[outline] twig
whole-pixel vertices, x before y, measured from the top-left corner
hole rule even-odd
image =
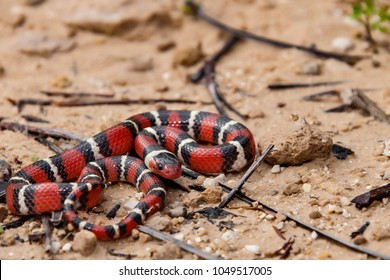
[[[379,120],[387,123],[390,124],[390,117],[374,102],[365,94],[364,94],[362,90],[356,89],[352,89],[342,93],[342,97],[345,101],[345,103],[350,102],[351,106],[362,109],[370,115]]]
[[[218,208],[222,208],[226,206],[227,204],[238,191],[242,188],[244,184],[253,173],[261,164],[264,160],[270,151],[273,149],[274,145],[270,144],[264,151],[260,157],[255,161],[245,173],[239,181],[234,189],[230,192],[229,193],[218,206]]]
[[[319,50],[312,47],[307,47],[295,44],[288,43],[268,38],[245,31],[234,28],[227,25],[210,16],[202,9],[200,5],[191,0],[187,0],[185,3],[186,7],[195,15],[205,21],[221,30],[229,33],[244,39],[250,39],[259,42],[274,46],[280,48],[294,48],[311,54],[323,58],[332,58],[343,61],[350,64],[354,64],[359,61],[368,57],[364,56],[352,56],[336,53]]]
[[[299,226],[307,230],[317,232],[318,235],[328,239],[340,245],[344,246],[348,248],[377,258],[390,260],[390,256],[386,255],[380,253],[366,248],[344,240],[328,233],[313,226],[304,222],[303,222],[292,216],[282,212],[258,200],[255,200],[245,195],[240,192],[237,192],[235,197],[251,205],[256,202],[264,208],[276,214],[279,214],[286,217],[287,220],[291,220],[295,222]],[[222,183],[218,183],[223,189],[226,192],[231,193],[232,189]]]
[[[75,132],[63,129],[55,128],[50,128],[36,127],[27,125],[23,125],[18,123],[12,122],[6,122],[2,121],[1,123],[0,121],[0,129],[5,129],[15,131],[23,132],[27,132],[34,135],[40,135],[49,136],[54,138],[58,138],[77,141],[80,142],[86,140],[86,137]]]
[[[128,260],[133,259],[131,258],[136,256],[137,255],[133,255],[124,253],[117,252],[113,249],[108,249],[107,252],[109,255],[117,257],[123,257],[123,258]]]
[[[362,209],[364,207],[368,207],[372,202],[377,201],[390,196],[390,183],[383,186],[374,189],[355,197],[355,198],[350,201],[356,204],[355,205],[358,209]]]
[[[340,92],[341,91],[335,90],[327,90],[329,91],[324,91],[308,95],[309,96],[305,96],[301,99],[308,101],[314,101],[321,97],[326,96],[339,96]]]
[[[64,150],[51,141],[50,141],[44,137],[40,136],[38,136],[30,135],[33,136],[36,141],[46,146],[53,151],[58,154],[63,152]]]
[[[40,93],[44,94],[48,96],[53,96],[72,97],[89,97],[93,96],[94,97],[111,98],[115,96],[115,93],[105,93],[85,92],[70,92],[58,91],[44,90],[40,90]]]
[[[146,99],[132,100],[128,99],[118,100],[80,100],[78,99],[66,101],[43,100],[37,99],[21,99],[17,101],[7,98],[10,102],[18,107],[19,113],[23,109],[25,105],[53,106],[64,107],[91,106],[102,105],[124,105],[145,104],[166,103],[171,104],[175,103],[180,104],[195,104],[199,103],[202,105],[209,105],[213,102],[191,100],[175,99]]]
[[[350,235],[351,238],[355,238],[355,237],[364,233],[367,228],[370,224],[370,222],[368,221],[366,222],[360,227],[355,231],[353,231]]]
[[[143,225],[139,225],[141,226],[138,226],[138,230],[155,238],[169,242],[171,242],[176,245],[182,249],[194,254],[195,254],[204,259],[209,260],[222,260],[223,258],[216,256],[210,254],[204,251],[190,245],[168,235],[162,233],[148,226]]]
[[[215,64],[225,55],[229,52],[232,48],[240,39],[240,38],[232,34],[220,50],[209,58],[208,59],[209,63],[213,63]],[[198,71],[193,74],[190,78],[193,83],[196,83],[200,81],[205,75],[205,69],[206,65],[203,65]]]
[[[52,235],[52,229],[49,221],[49,217],[46,215],[42,215],[41,217],[42,223],[44,227],[45,241],[45,252],[49,252],[53,254],[57,252],[56,251],[54,247],[53,248]]]
[[[22,117],[26,120],[30,122],[45,123],[50,123],[50,122],[46,120],[35,116],[29,115],[22,115]]]
[[[16,220],[13,221],[6,224],[1,225],[0,227],[4,229],[17,228],[21,226],[27,221],[33,217],[34,216],[22,216],[20,219]]]
[[[289,83],[283,84],[277,83],[268,85],[268,89],[273,90],[283,90],[295,88],[302,88],[315,87],[322,86],[335,85],[340,84],[345,82],[343,81],[329,81],[331,82],[327,82],[307,83]]]

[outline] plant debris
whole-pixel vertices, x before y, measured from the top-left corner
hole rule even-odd
[[[336,158],[341,160],[346,159],[348,155],[351,155],[355,153],[353,151],[349,149],[344,147],[337,144],[333,144],[332,147],[332,153]]]
[[[363,234],[370,224],[370,222],[368,221],[366,222],[360,227],[355,231],[353,231],[350,235],[351,238],[355,238],[356,236],[361,235]]]
[[[365,207],[368,207],[372,202],[377,201],[390,196],[390,183],[383,186],[374,189],[362,194],[357,196],[350,201],[356,204],[354,205],[359,209],[361,209]]]

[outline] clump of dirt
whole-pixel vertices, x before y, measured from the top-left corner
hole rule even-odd
[[[354,197],[388,183],[390,178],[389,145],[389,125],[353,108],[339,113],[324,112],[339,105],[343,101],[333,95],[322,96],[314,101],[305,101],[304,96],[325,91],[341,92],[360,87],[380,107],[388,114],[390,110],[390,81],[390,56],[387,49],[380,46],[375,54],[359,35],[361,28],[349,19],[349,1],[330,0],[320,2],[307,0],[295,1],[254,1],[224,0],[201,2],[206,12],[231,26],[275,39],[325,50],[367,56],[353,65],[334,59],[324,59],[293,49],[281,49],[243,39],[216,64],[216,80],[223,95],[238,111],[249,116],[246,121],[233,114],[229,115],[249,127],[261,149],[273,143],[276,147],[264,164],[247,181],[242,190],[245,195],[278,209],[282,214],[269,213],[257,203],[249,204],[234,198],[224,210],[233,214],[210,219],[201,214],[201,209],[214,209],[225,195],[215,180],[204,180],[207,190],[180,190],[168,185],[166,208],[148,219],[146,224],[209,253],[228,259],[276,259],[282,256],[278,253],[288,239],[288,259],[369,259],[368,255],[348,249],[308,231],[286,218],[285,213],[344,240],[360,244],[374,251],[389,255],[390,242],[387,216],[390,210],[389,198],[376,201],[366,208],[357,209],[351,201]],[[226,41],[226,35],[201,20],[183,14],[180,7],[183,1],[173,0],[157,1],[152,5],[141,0],[85,1],[24,1],[2,0],[0,6],[0,119],[29,125],[73,131],[81,138],[89,137],[135,114],[160,109],[176,109],[216,111],[204,82],[193,84],[188,78],[202,66],[203,60],[215,54]],[[40,217],[33,217],[18,227],[5,230],[0,236],[0,259],[121,259],[130,257],[136,259],[195,259],[199,257],[136,230],[128,237],[121,240],[102,242],[65,224],[60,224],[53,231],[54,253],[47,250],[43,238],[29,240],[30,235],[45,232]],[[7,130],[0,130],[0,160],[5,160],[14,174],[23,167],[54,154],[51,150],[24,133]],[[106,189],[104,202],[92,211],[79,210],[79,216],[99,224],[116,223],[142,196],[126,183],[118,183]],[[310,83],[343,81],[337,84],[284,90],[269,90],[270,83]],[[108,105],[108,101],[146,100],[150,98],[187,100],[191,103],[132,103]],[[353,150],[341,161],[330,152],[333,143]],[[9,213],[3,203],[0,207],[1,223],[6,224],[21,218]],[[223,179],[227,186],[234,187],[242,176],[241,172],[226,175]],[[101,102],[93,106],[63,106],[67,102],[90,100]],[[104,217],[118,202],[123,206],[112,221]],[[352,239],[350,235],[369,220],[370,224],[364,233]],[[36,105],[15,106],[22,99],[46,101]],[[43,90],[67,92],[71,97],[43,95]],[[77,141],[54,140],[62,148],[73,147]],[[44,119],[49,123],[33,123],[22,116],[30,115]],[[374,33],[379,42],[388,42],[386,35]],[[9,171],[7,166],[0,175],[7,180]],[[93,93],[92,97],[73,93]]]

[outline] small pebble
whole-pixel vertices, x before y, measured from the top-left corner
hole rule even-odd
[[[343,52],[345,52],[350,50],[354,48],[354,44],[352,40],[348,38],[344,37],[338,37],[332,40],[332,47],[337,50]]]
[[[316,231],[312,231],[311,236],[310,234],[311,239],[313,239],[314,240],[318,238],[318,233]]]
[[[74,239],[72,245],[73,250],[77,251],[78,252],[84,256],[88,256],[92,254],[94,251],[96,247],[97,243],[97,239],[95,234],[91,232],[86,230],[81,230],[83,231],[78,232],[74,235]]]
[[[358,245],[361,245],[367,243],[367,239],[362,235],[360,234],[356,236],[353,240],[354,243]]]
[[[282,230],[285,224],[284,222],[279,222],[276,226],[277,229]]]
[[[222,234],[222,239],[224,240],[228,240],[232,239],[237,236],[237,233],[231,230],[227,230],[226,232]]]
[[[350,218],[351,216],[351,215],[346,209],[342,209],[342,216],[346,218]]]
[[[274,165],[271,170],[272,175],[273,174],[277,174],[281,172],[281,168],[280,165]]]
[[[321,73],[321,66],[317,63],[307,63],[303,65],[299,71],[299,74],[308,75],[320,75]]]
[[[346,197],[344,196],[340,198],[340,201],[341,205],[345,206],[349,206],[351,203],[351,201]]]
[[[63,252],[69,252],[71,250],[72,246],[73,245],[69,242],[67,243],[66,243],[61,247],[63,248],[61,248]]]
[[[181,233],[176,233],[178,234],[174,235],[174,238],[179,239],[177,240],[183,241],[184,239],[184,234],[180,232]]]
[[[11,168],[9,164],[6,160],[0,160],[0,180],[8,181],[11,177]],[[1,65],[0,64],[0,69],[1,69]],[[1,76],[1,73],[0,74]],[[1,72],[1,70],[0,71]]]
[[[310,192],[312,188],[311,184],[307,183],[304,183],[302,186],[302,187],[305,193],[306,192]]]
[[[174,218],[177,217],[185,217],[187,214],[187,208],[182,205],[171,209],[169,209],[168,213],[170,217]]]
[[[390,180],[390,169],[388,169],[384,171],[383,178],[385,180]]]
[[[273,216],[275,215],[269,214],[264,217],[268,220],[273,220],[277,217]]]
[[[322,217],[322,214],[318,211],[313,211],[309,213],[309,217],[312,219],[318,219]]]
[[[257,255],[260,255],[261,254],[261,250],[259,246],[258,245],[248,244],[249,245],[245,245],[245,249],[249,252],[253,253]]]
[[[385,156],[390,157],[390,140],[388,140],[384,142],[384,149],[382,154]]]
[[[132,70],[139,72],[145,72],[153,69],[154,66],[152,57],[148,55],[138,55],[140,56],[133,57],[132,60]]]

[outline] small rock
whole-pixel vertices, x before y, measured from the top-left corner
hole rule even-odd
[[[285,166],[294,165],[300,165],[311,160],[321,158],[329,158],[333,142],[329,135],[319,130],[316,126],[308,124],[304,119],[300,118],[297,121],[287,122],[281,127],[275,130],[273,134],[267,135],[263,142],[259,144],[262,150],[266,148],[262,143],[273,143],[275,147],[269,154],[266,159],[269,164]]]
[[[215,187],[210,187],[205,190],[201,193],[204,199],[208,204],[219,203],[223,194],[223,191],[221,187],[219,186]]]
[[[174,41],[171,39],[166,39],[162,41],[157,44],[157,50],[161,52],[163,52],[171,49],[175,47],[176,45],[175,41]]]
[[[162,231],[163,231],[169,228],[172,224],[171,218],[166,215],[163,215],[159,212],[158,212],[153,215],[147,220],[147,225],[152,227],[157,230]]]
[[[379,241],[384,240],[390,238],[390,225],[386,225],[372,224],[369,229],[370,239],[372,240]]]
[[[313,211],[309,213],[309,217],[312,219],[318,219],[322,217],[322,214],[318,211]]]
[[[51,85],[56,88],[62,88],[60,89],[66,88],[72,85],[72,81],[67,77],[63,75],[60,75],[58,76],[52,80]]]
[[[271,214],[267,214],[265,217],[266,219],[270,221],[275,219],[276,217],[275,216]]]
[[[383,177],[384,180],[390,180],[390,169],[386,169],[384,172]]]
[[[304,192],[310,192],[312,188],[311,184],[306,183],[305,182],[302,186]]]
[[[340,198],[340,202],[342,206],[347,206],[351,205],[351,201],[346,197],[344,196]]]
[[[0,245],[5,247],[14,245],[16,240],[16,236],[15,234],[10,232],[11,231],[5,231],[1,236],[1,238]]]
[[[94,251],[96,247],[97,243],[97,239],[95,235],[91,232],[86,230],[82,230],[74,235],[74,239],[72,245],[72,247],[74,251],[78,252],[84,256],[88,256],[92,254]]]
[[[302,190],[302,186],[301,184],[293,183],[287,183],[283,189],[283,194],[289,196],[293,194],[296,194],[301,192]]]
[[[362,235],[360,234],[356,236],[353,240],[354,243],[358,245],[361,245],[367,243],[367,239]]]
[[[188,193],[187,193],[183,200],[183,203],[188,207],[197,207],[201,205],[201,204],[205,204],[206,202],[202,194],[197,191],[193,190],[192,190]]]
[[[174,238],[179,239],[177,240],[183,241],[184,239],[184,234],[180,232],[181,233],[176,233],[178,234],[174,235]]]
[[[277,229],[282,230],[284,227],[285,223],[283,222],[279,222],[276,226]]]
[[[202,60],[205,55],[203,53],[202,49],[201,44],[195,44],[197,45],[192,45],[179,48],[178,48],[174,54],[172,65],[175,67],[179,66],[179,65],[187,67],[191,66]]]
[[[152,70],[154,66],[152,57],[148,55],[138,55],[140,56],[133,57],[132,60],[132,70],[140,72],[144,72],[147,71]]]
[[[170,243],[167,243],[162,246],[158,247],[158,249],[154,252],[153,253],[151,258],[154,260],[167,260],[180,259],[182,255],[180,248],[174,244]]]
[[[354,48],[354,44],[352,40],[348,38],[344,37],[338,37],[332,40],[332,47],[337,50],[343,52],[345,52],[350,50]]]
[[[310,235],[311,239],[315,240],[316,239],[318,238],[318,233],[316,231],[312,231]]]
[[[351,215],[347,210],[343,208],[342,211],[342,216],[346,218],[350,218],[351,216]]]
[[[274,165],[271,170],[272,175],[273,174],[277,174],[281,172],[281,168],[280,165]]]
[[[321,260],[325,260],[331,258],[331,254],[328,252],[324,252],[320,254],[318,258]]]
[[[205,178],[204,183],[203,181],[203,185],[207,190],[207,188],[219,186],[219,182],[226,182],[226,178],[225,174],[222,173],[214,178]]]
[[[249,252],[253,253],[257,255],[260,255],[261,254],[261,250],[259,246],[257,245],[251,244],[247,244],[249,245],[245,245],[245,249]]]
[[[68,252],[70,251],[72,247],[72,243],[68,242],[69,243],[65,243],[62,247],[61,250],[64,252]]]
[[[71,51],[76,45],[75,41],[70,39],[56,38],[48,37],[47,35],[43,34],[28,33],[21,37],[18,42],[16,48],[21,52],[30,55],[35,55],[40,56],[47,57],[57,52],[64,52]]]
[[[309,63],[304,64],[298,72],[298,74],[307,75],[320,75],[322,70],[320,64],[313,62]]]
[[[224,240],[230,240],[236,237],[237,235],[237,233],[236,232],[231,230],[228,230],[222,234],[221,238]]]
[[[153,237],[147,234],[141,232],[139,235],[139,241],[142,243],[146,243],[153,240]]]
[[[0,205],[0,222],[1,224],[4,220],[6,216],[7,218],[8,212],[7,207],[5,205],[1,204]]]
[[[184,205],[180,205],[174,208],[170,209],[169,209],[168,213],[170,217],[174,218],[175,217],[185,217],[187,214],[187,209]]]
[[[384,149],[382,154],[385,156],[390,157],[390,140],[388,140],[384,142]]]

